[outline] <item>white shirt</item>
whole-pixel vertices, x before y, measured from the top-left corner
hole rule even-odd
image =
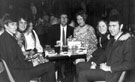
[[[33,49],[36,48],[38,52],[43,52],[43,49],[38,38],[38,37],[35,31],[33,30],[34,35],[32,36],[32,33],[30,33],[28,34],[26,33],[24,34],[24,37],[25,37],[25,43],[26,43],[25,48],[27,51],[28,49]],[[35,37],[34,36],[35,35]],[[36,38],[34,39],[34,38]]]
[[[63,45],[63,41],[62,43],[63,37],[63,29],[64,27],[65,36],[66,38],[67,32],[67,25],[63,27],[64,26],[60,25],[60,31],[61,29],[60,37],[61,47]]]

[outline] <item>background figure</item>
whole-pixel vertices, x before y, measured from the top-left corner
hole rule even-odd
[[[50,18],[48,14],[46,13],[42,14],[44,15],[41,14],[41,16],[39,16],[34,27],[34,29],[36,32],[39,38],[41,44],[43,48],[45,47],[47,39],[48,30],[50,26]]]
[[[79,25],[75,28],[74,33],[74,39],[77,41],[81,41],[82,45],[83,48],[84,46],[87,50],[87,60],[88,62],[92,54],[97,48],[96,43],[97,45],[97,40],[94,29],[93,27],[87,24],[86,23],[87,15],[83,12],[79,12],[78,14],[77,12],[76,19],[77,17],[77,22]],[[84,61],[84,59],[82,60],[83,59],[79,60],[81,59],[77,60],[76,59],[76,63],[81,62],[79,61]]]

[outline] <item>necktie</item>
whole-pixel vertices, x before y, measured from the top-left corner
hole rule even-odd
[[[63,38],[62,36],[63,45],[66,45],[66,41],[64,28],[63,29]]]
[[[15,39],[16,41],[17,39],[17,38],[15,34],[13,34],[13,36]]]

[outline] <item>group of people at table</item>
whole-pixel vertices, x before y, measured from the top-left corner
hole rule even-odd
[[[67,39],[71,39],[75,41],[79,41],[81,42],[81,46],[86,48],[87,50],[87,61],[86,63],[84,59],[76,59],[76,73],[75,78],[77,82],[91,82],[99,80],[104,80],[107,82],[118,82],[118,80],[120,76],[123,71],[133,70],[135,68],[134,65],[134,45],[135,47],[134,40],[134,36],[128,32],[123,32],[124,25],[123,24],[119,16],[115,15],[110,17],[108,21],[104,19],[100,19],[97,24],[98,35],[100,36],[96,36],[94,28],[86,23],[87,16],[84,12],[80,12],[76,14],[76,17],[78,25],[75,29],[74,28],[68,25],[68,16],[65,12],[60,15],[60,24],[53,25],[49,30],[48,38],[46,47],[54,48],[59,46],[60,47],[67,45],[66,41]],[[40,42],[36,33],[33,29],[33,25],[32,21],[28,21],[23,17],[19,16],[18,23],[17,21],[13,19],[13,17],[9,15],[5,15],[5,16],[2,21],[3,23],[3,27],[1,27],[0,44],[0,58],[5,60],[16,82],[30,82],[31,79],[36,77],[40,77],[41,82],[56,82],[55,73],[55,67],[54,63],[50,61],[46,61],[46,60],[42,54],[44,51],[43,47],[41,46]],[[32,55],[37,54],[41,57],[37,60],[30,61],[26,60],[29,56],[34,56]],[[127,82],[131,82],[135,81],[131,72],[127,76]],[[35,61],[40,61],[40,63],[36,63],[35,65]],[[1,76],[5,76],[4,71]],[[60,44],[58,46],[57,43],[59,40]],[[4,78],[2,82],[6,81]]]

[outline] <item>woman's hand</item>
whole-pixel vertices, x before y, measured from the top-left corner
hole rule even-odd
[[[106,63],[102,63],[101,65],[100,63],[100,69],[104,71],[110,71],[111,73],[111,67],[106,65]]]

